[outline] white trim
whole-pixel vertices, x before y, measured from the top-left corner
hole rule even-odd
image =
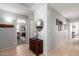
[[[30,32],[28,31],[30,31],[29,27],[30,23],[29,25],[30,20],[28,16],[27,25],[27,30],[28,34],[27,32],[28,36],[28,41],[27,39],[29,45],[29,38]]]

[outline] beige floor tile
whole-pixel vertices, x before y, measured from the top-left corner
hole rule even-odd
[[[79,56],[79,41],[78,41],[69,40],[65,42],[59,47],[53,51],[52,49],[51,54],[47,54],[50,56]]]

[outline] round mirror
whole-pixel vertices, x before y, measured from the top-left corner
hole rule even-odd
[[[36,24],[36,29],[37,31],[41,31],[43,28],[43,23],[42,19],[38,19],[37,21],[36,19],[36,23],[35,26]]]

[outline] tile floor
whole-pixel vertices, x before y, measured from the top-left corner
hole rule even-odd
[[[47,55],[52,56],[79,56],[79,41],[73,40],[68,40],[66,41],[59,47],[53,51],[53,49],[50,54]]]
[[[33,52],[29,50],[28,44],[23,44],[16,47],[17,48],[12,48],[4,50],[0,50],[0,56],[36,56]],[[40,56],[42,56],[41,54]]]
[[[79,56],[79,41],[69,40],[66,41],[59,47],[53,51],[53,49],[50,54],[47,55],[50,56]],[[28,44],[22,44],[24,45],[20,45],[15,48],[8,49],[4,50],[0,50],[0,56],[35,56],[35,54],[31,51],[29,49]],[[44,55],[39,55],[42,56]]]

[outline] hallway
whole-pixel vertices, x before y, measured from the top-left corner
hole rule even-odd
[[[79,41],[69,40],[68,40],[63,43],[63,44],[53,51],[53,49],[49,55],[50,56],[79,56]]]

